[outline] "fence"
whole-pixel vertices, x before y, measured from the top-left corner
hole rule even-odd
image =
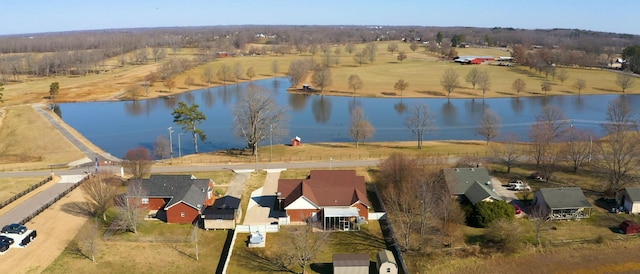
[[[382,231],[385,241],[387,245],[392,247],[392,253],[395,255],[399,270],[399,273],[409,274],[408,268],[405,261],[396,236],[390,220],[385,216],[379,220]],[[382,211],[386,212],[386,208],[383,202],[378,190],[374,184],[374,192],[382,210]]]
[[[19,223],[24,225],[24,224],[28,222],[48,208],[56,202],[76,188],[85,181],[89,179],[90,175],[88,175],[82,179],[63,192],[61,193],[52,200],[51,200],[45,204],[44,204],[38,209],[20,221]]]
[[[11,197],[5,201],[1,203],[0,204],[0,210],[14,201],[20,198],[34,190],[43,185],[51,181],[52,180],[52,176],[50,176],[45,179],[36,184],[35,184],[31,186],[27,189]]]
[[[236,225],[236,229],[235,230],[239,233],[250,233],[254,232],[269,233],[275,233],[279,232],[279,225],[271,224],[267,225]]]

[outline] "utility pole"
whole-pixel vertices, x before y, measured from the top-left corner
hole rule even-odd
[[[179,151],[179,155],[180,159],[182,157],[181,150],[181,135],[183,135],[183,133],[179,133],[178,136],[178,141]]]
[[[589,152],[588,163],[590,163],[592,158],[592,136],[589,136],[590,142]]]
[[[329,168],[331,172],[332,169],[332,158],[330,155],[329,160]]]
[[[172,165],[173,153],[173,148],[172,137],[172,133],[174,132],[172,128],[173,127],[169,127],[168,129],[169,133],[170,145],[170,160]]]
[[[272,162],[272,150],[273,146],[272,141],[272,136],[273,126],[274,125],[270,124],[270,156],[269,161]]]

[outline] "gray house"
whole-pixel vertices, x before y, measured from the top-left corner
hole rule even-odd
[[[565,187],[563,188],[543,188],[535,192],[533,204],[534,204],[534,210],[537,210],[552,220],[567,220],[589,218],[591,212],[592,206],[586,198],[580,187]]]
[[[479,167],[475,168],[448,168],[442,169],[443,176],[451,195],[458,198],[465,198],[474,205],[482,201],[499,201],[504,200],[494,192],[488,170],[484,167]]]

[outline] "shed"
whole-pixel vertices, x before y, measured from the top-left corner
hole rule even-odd
[[[333,266],[334,274],[369,274],[369,264],[370,266],[369,256],[366,254],[333,254]]]
[[[377,273],[382,274],[388,274],[386,273],[397,274],[398,272],[398,267],[394,256],[392,252],[388,250],[383,250],[378,252],[377,257]]]
[[[623,207],[625,211],[631,213],[636,213],[634,214],[640,213],[640,187],[636,186],[631,187],[627,187],[621,190],[616,193],[616,200],[619,207]]]
[[[291,146],[300,146],[301,144],[301,138],[297,136],[291,140]]]
[[[639,225],[635,222],[631,220],[624,220],[620,225],[620,231],[624,234],[630,235],[631,234],[636,234],[640,232],[640,225]]]

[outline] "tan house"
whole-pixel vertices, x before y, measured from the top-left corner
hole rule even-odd
[[[370,203],[366,195],[366,184],[363,176],[357,176],[355,170],[312,170],[306,179],[279,179],[277,196],[279,209],[285,211],[290,222],[300,222],[304,221],[321,222],[324,230],[359,230],[359,225],[368,220]]]

